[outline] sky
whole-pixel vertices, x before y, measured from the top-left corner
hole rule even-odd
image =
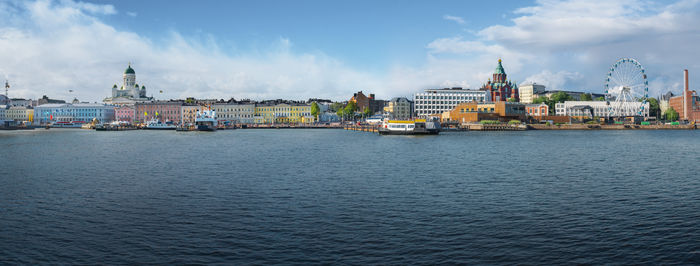
[[[644,66],[649,82],[649,96],[657,96],[668,91],[679,93],[682,88],[682,70],[689,69],[691,89],[697,89],[700,55],[697,51],[700,35],[700,0],[660,1],[610,0],[468,1],[313,1],[307,0],[285,1],[152,1],[0,0],[0,77],[11,82],[10,97],[35,98],[45,95],[54,98],[95,102],[110,96],[113,84],[121,85],[124,70],[130,62],[136,73],[136,81],[158,99],[196,98],[277,99],[305,100],[309,98],[323,98],[340,101],[349,99],[354,92],[374,93],[378,98],[407,97],[428,88],[459,87],[477,89],[489,79],[500,58],[510,81],[520,84],[533,82],[547,86],[547,90],[569,90],[602,93],[610,66],[621,58],[635,58]]]

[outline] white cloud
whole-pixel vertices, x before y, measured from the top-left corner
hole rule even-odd
[[[13,3],[12,7],[25,12],[16,23],[0,23],[0,75],[5,75],[13,84],[11,96],[36,98],[42,95],[67,99],[73,97],[67,92],[72,89],[80,100],[99,101],[110,95],[112,85],[121,81],[121,76],[129,60],[137,73],[137,82],[147,87],[148,93],[160,98],[182,98],[192,96],[202,98],[242,98],[265,99],[273,98],[304,99],[312,97],[325,97],[335,99],[347,99],[353,90],[369,90],[380,87],[381,82],[374,76],[348,67],[338,60],[320,52],[306,53],[295,53],[291,51],[292,42],[286,38],[271,41],[270,48],[259,52],[235,56],[224,53],[218,46],[215,38],[211,36],[202,40],[186,37],[177,32],[171,32],[167,38],[158,42],[131,32],[118,30],[95,17],[92,13],[108,14],[116,13],[111,6],[88,4],[69,1],[55,2],[40,1]],[[163,95],[159,95],[158,90],[164,90]]]
[[[139,14],[136,12],[126,12],[127,15],[131,17],[135,17]]]
[[[558,89],[577,89],[602,93],[605,76],[610,66],[621,57],[632,57],[638,59],[646,68],[650,83],[650,95],[656,96],[670,89],[681,90],[677,85],[682,69],[688,68],[700,71],[700,57],[697,53],[697,45],[700,41],[700,12],[698,0],[686,0],[668,4],[637,0],[610,1],[606,0],[540,0],[535,5],[515,10],[511,22],[503,25],[492,25],[479,30],[471,39],[460,36],[436,39],[427,46],[430,53],[439,58],[457,55],[468,56],[467,61],[487,56],[500,57],[516,68],[505,68],[510,77],[523,78],[549,84]]]
[[[443,18],[444,19],[446,20],[455,22],[462,25],[466,24],[465,20],[461,17],[449,15],[444,15]]]

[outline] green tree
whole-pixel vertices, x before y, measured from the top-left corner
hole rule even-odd
[[[337,109],[336,113],[338,117],[344,120],[344,109],[342,108],[338,108],[340,109]]]
[[[331,111],[336,112],[341,109],[344,108],[343,104],[339,102],[335,102],[331,104],[329,108]]]
[[[592,95],[588,93],[585,93],[581,95],[581,101],[592,101]]]
[[[605,97],[603,96],[597,98],[594,100],[599,101],[605,101]]]
[[[318,103],[316,102],[312,102],[311,107],[311,115],[315,117],[318,122],[318,117],[320,113],[320,109]]]
[[[516,102],[518,101],[514,98],[508,98],[507,101],[510,102]]]
[[[660,108],[659,103],[657,99],[652,97],[647,99],[650,105],[649,110],[649,115],[653,117],[658,117],[660,114]]]
[[[573,99],[570,95],[565,92],[560,91],[560,92],[553,93],[550,98],[556,103],[564,103],[562,102],[573,100]]]
[[[665,114],[667,122],[668,121],[676,121],[679,119],[679,115],[677,111],[675,111],[671,106],[666,112]]]
[[[539,97],[538,97],[534,99],[533,100],[533,104],[537,104],[544,103],[546,104],[547,99],[548,100],[545,96],[541,96]]]
[[[344,111],[345,116],[349,119],[354,119],[355,117],[355,112],[357,108],[356,103],[352,101],[351,101],[345,106]]]
[[[363,111],[364,116],[366,117],[370,117],[372,114],[371,110],[367,107],[365,107]]]

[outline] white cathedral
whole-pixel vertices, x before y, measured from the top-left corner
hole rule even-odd
[[[151,97],[146,97],[146,87],[144,86],[139,87],[135,80],[135,72],[133,68],[129,64],[123,75],[123,84],[120,88],[115,84],[112,88],[112,97],[105,98],[103,102],[108,104],[123,105],[132,105],[137,102],[151,101],[154,99]]]

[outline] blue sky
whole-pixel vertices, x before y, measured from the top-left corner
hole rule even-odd
[[[659,1],[635,0],[557,0],[484,2],[480,1],[142,1],[6,0],[0,3],[0,74],[13,84],[11,96],[35,98],[45,94],[54,97],[98,101],[110,95],[112,84],[121,84],[121,75],[128,62],[132,62],[139,82],[159,99],[194,97],[202,98],[303,99],[316,97],[345,100],[358,90],[376,94],[380,98],[412,95],[422,89],[456,86],[475,89],[487,81],[500,57],[510,79],[518,83],[535,82],[556,89],[602,92],[607,69],[621,57],[637,58],[646,68],[652,97],[668,91],[680,92],[682,70],[688,68],[691,74],[691,88],[695,88],[695,74],[700,68],[696,45],[700,40],[700,0]]]

